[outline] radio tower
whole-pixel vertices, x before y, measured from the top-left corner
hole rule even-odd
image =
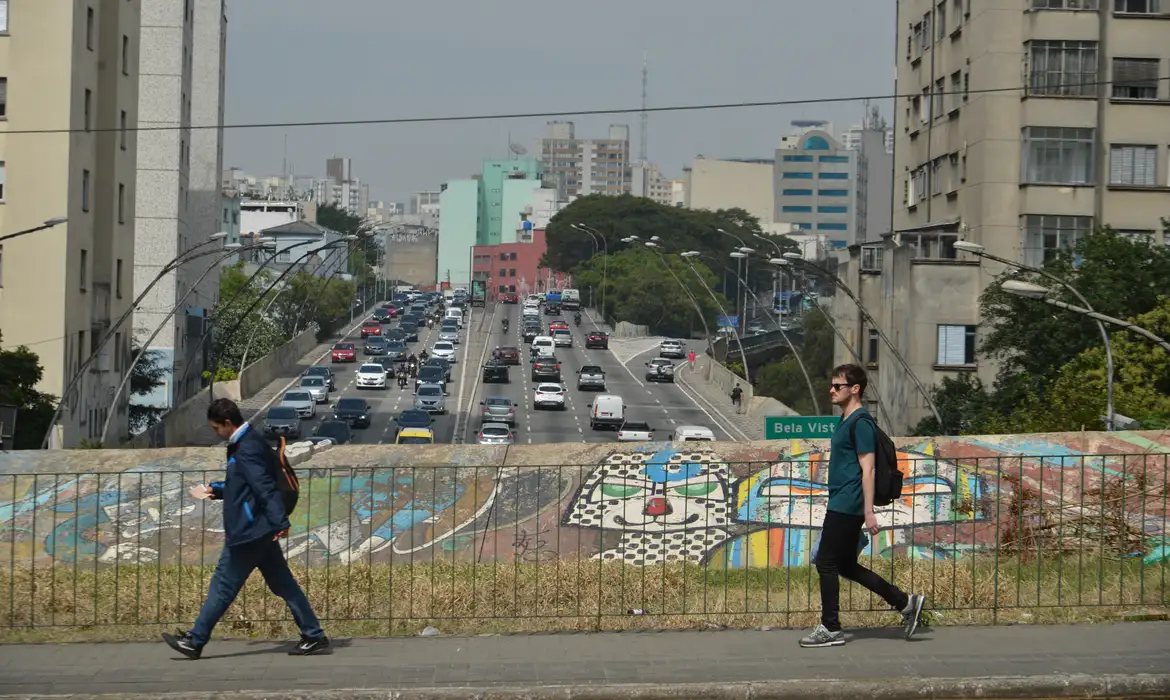
[[[644,57],[642,71],[642,110],[640,114],[640,144],[639,157],[641,164],[645,165],[648,161],[648,113],[647,109],[648,89],[648,52],[644,51]]]

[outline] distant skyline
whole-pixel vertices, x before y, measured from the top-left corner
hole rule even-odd
[[[328,14],[306,0],[250,0],[229,5],[226,123],[277,122],[634,108],[640,106],[643,52],[650,54],[649,106],[662,106],[887,94],[893,91],[895,5],[868,0],[772,1],[641,0],[635,5],[619,0],[592,0],[587,21],[575,5],[533,0],[459,0],[455,3],[415,5],[371,0],[332,0]],[[530,148],[542,136],[546,118],[445,123],[226,130],[224,164],[259,175],[280,173],[288,134],[288,160],[295,175],[324,176],[326,157],[351,157],[355,176],[370,184],[371,199],[407,202],[411,193],[475,174],[484,159],[509,157],[509,139]],[[650,114],[648,156],[667,177],[678,178],[693,157],[769,158],[794,119],[832,120],[837,133],[864,119],[865,107],[860,102]],[[601,137],[611,122],[630,125],[633,154],[639,152],[639,114],[558,117],[575,122],[580,138]],[[878,103],[885,118],[894,121],[889,104]],[[287,56],[287,68],[273,70]]]

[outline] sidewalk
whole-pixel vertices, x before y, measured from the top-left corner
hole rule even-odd
[[[0,695],[25,697],[54,694],[93,698],[116,693],[120,699],[242,697],[278,699],[397,697],[393,689],[413,698],[452,698],[493,697],[558,698],[858,698],[978,698],[1136,697],[1170,693],[1170,622],[1142,622],[1076,626],[940,627],[925,630],[911,642],[903,641],[900,628],[856,630],[845,647],[805,650],[796,644],[803,631],[783,630],[653,632],[336,640],[331,654],[312,657],[287,657],[288,646],[267,642],[212,642],[199,662],[184,660],[161,643],[0,646]],[[368,692],[330,693],[346,688]]]
[[[717,413],[724,422],[734,426],[751,440],[755,441],[764,440],[763,420],[757,416],[750,415],[748,411],[749,407],[745,402],[743,413],[737,414],[728,394],[723,392],[719,386],[705,380],[707,365],[715,361],[706,354],[697,354],[694,371],[689,368],[689,362],[682,365],[676,376],[680,384],[697,396],[706,409]],[[735,435],[739,440],[742,435]]]

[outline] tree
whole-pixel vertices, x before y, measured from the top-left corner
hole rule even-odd
[[[285,280],[286,287],[273,304],[270,315],[282,338],[292,338],[313,322],[319,326],[319,337],[328,337],[343,323],[349,321],[350,307],[355,294],[353,283],[336,277],[323,278],[301,270]]]
[[[39,449],[52,421],[57,405],[56,397],[40,392],[35,388],[43,376],[43,368],[40,364],[38,355],[23,345],[11,350],[0,350],[0,405],[14,406],[18,412],[13,438],[14,449]]]
[[[149,397],[155,390],[164,385],[167,369],[160,364],[162,355],[159,351],[149,350],[142,354],[132,370],[130,378],[130,395],[140,397]],[[167,409],[154,406],[130,403],[129,408],[129,425],[131,434],[139,434],[159,421]],[[138,356],[139,348],[131,347],[131,357]]]
[[[822,392],[816,397],[823,413],[828,414],[828,393],[824,388],[830,380],[833,367],[833,351],[835,339],[830,320],[823,309],[818,308],[804,316],[803,343],[799,351],[813,385],[813,389]],[[773,397],[802,415],[812,415],[815,410],[806,379],[794,357],[790,354],[781,360],[767,363],[758,370],[755,380],[756,394]]]
[[[333,204],[325,204],[317,208],[316,223],[321,226],[344,235],[364,236],[373,232],[373,227],[363,219],[349,211]],[[362,264],[363,255],[349,255],[349,273],[355,275],[364,275],[371,268],[376,268],[381,260],[381,251],[380,242],[372,237],[362,243],[365,265]]]
[[[241,263],[223,269],[221,273],[219,300],[213,312],[212,353],[216,370],[223,369],[239,370],[246,347],[249,359],[263,357],[286,341],[271,316],[262,313],[275,291],[270,291],[260,300],[261,293],[272,283],[267,271],[260,274],[251,286],[245,287],[248,277]],[[242,315],[250,308],[254,310],[241,322]],[[239,297],[232,301],[238,292]]]

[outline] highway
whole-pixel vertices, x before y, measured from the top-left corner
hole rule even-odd
[[[480,402],[489,397],[507,397],[516,403],[516,444],[540,444],[564,442],[607,443],[616,442],[615,431],[589,429],[589,406],[596,391],[576,389],[577,370],[588,364],[601,366],[606,373],[607,393],[623,396],[629,420],[647,421],[655,431],[655,440],[665,440],[676,426],[699,425],[712,429],[719,440],[735,440],[720,418],[697,404],[680,384],[645,382],[644,363],[656,356],[656,347],[621,363],[613,350],[584,349],[585,334],[597,327],[587,314],[578,328],[572,324],[572,313],[559,317],[567,321],[574,340],[573,348],[557,348],[566,394],[566,410],[533,409],[532,399],[536,383],[530,379],[529,348],[520,335],[521,306],[489,304],[487,308],[473,308],[463,329],[447,397],[447,414],[433,416],[436,442],[476,444],[481,412]],[[357,346],[359,362],[332,364],[337,388],[331,395],[330,406],[318,405],[316,418],[301,421],[302,435],[309,436],[320,422],[331,415],[331,405],[340,397],[360,397],[366,399],[373,410],[371,427],[353,429],[353,444],[393,444],[397,427],[394,419],[400,412],[413,406],[413,379],[404,391],[390,378],[387,390],[355,388],[356,371],[363,359],[360,331],[346,337]],[[512,345],[521,351],[521,365],[509,367],[510,383],[482,383],[482,368],[495,347]],[[421,328],[418,342],[409,344],[410,352],[419,353],[425,346],[429,353],[439,330]],[[501,320],[506,317],[511,322],[507,336],[502,331]],[[545,326],[557,316],[541,316]]]

